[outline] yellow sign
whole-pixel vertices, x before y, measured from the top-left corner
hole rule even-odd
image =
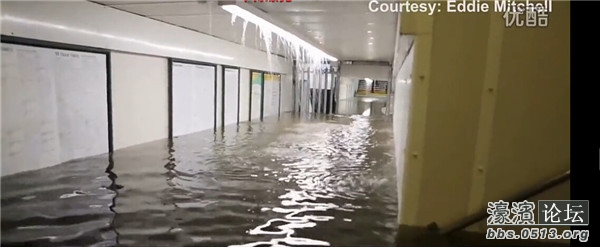
[[[275,74],[265,74],[264,77],[265,77],[265,81],[280,82],[281,78],[281,75]]]

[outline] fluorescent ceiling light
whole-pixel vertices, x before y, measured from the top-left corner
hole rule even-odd
[[[332,61],[338,61],[338,59],[328,54],[307,42],[293,34],[248,11],[235,4],[226,4],[221,6],[224,10],[230,13],[234,16],[239,17],[258,26],[260,28],[264,28],[271,31],[287,41],[300,46],[304,49],[309,53]]]

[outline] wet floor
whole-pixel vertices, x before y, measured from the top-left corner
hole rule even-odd
[[[175,138],[171,146],[166,140],[149,143],[117,151],[111,159],[105,155],[80,160],[40,170],[2,177],[2,245],[21,244],[48,246],[344,246],[392,246],[396,231],[397,205],[391,126],[391,117],[381,115],[381,103],[357,103],[358,115],[300,118],[288,114],[278,118],[268,118],[262,123],[244,123],[239,126],[230,126],[216,134],[208,131]],[[370,106],[370,114],[364,114],[365,104]]]

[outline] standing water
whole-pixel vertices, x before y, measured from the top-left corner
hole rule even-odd
[[[110,163],[107,156],[92,157],[40,170],[22,173],[2,178],[2,245],[22,244],[48,246],[310,246],[347,246],[351,245],[388,246],[393,243],[397,214],[396,189],[392,154],[393,149],[390,118],[372,113],[370,117],[358,115],[349,117],[324,116],[301,120],[289,115],[259,123],[243,123],[238,126],[233,125],[215,134],[212,130],[175,138],[171,146],[167,141],[159,141],[116,151]]]

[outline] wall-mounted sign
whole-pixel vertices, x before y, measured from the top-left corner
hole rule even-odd
[[[388,81],[384,81],[378,80],[374,82],[373,89],[373,93],[376,94],[387,94]]]
[[[361,78],[358,83],[357,95],[365,95],[369,93],[370,93],[371,89],[368,84],[366,80],[362,79]]]

